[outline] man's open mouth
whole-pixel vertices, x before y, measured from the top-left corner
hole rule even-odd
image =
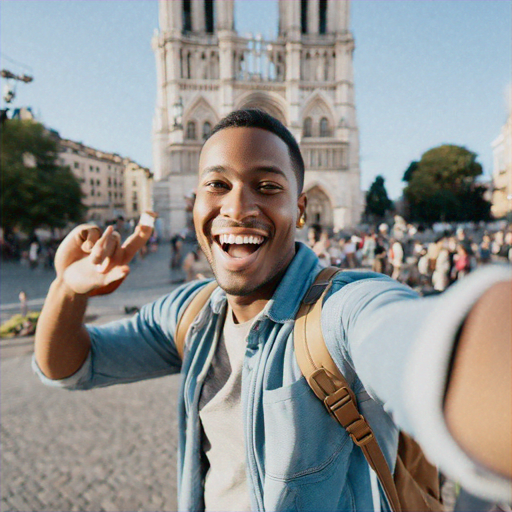
[[[220,246],[223,252],[233,258],[242,259],[255,253],[267,241],[266,237],[259,235],[246,235],[222,234],[214,237],[215,242]]]

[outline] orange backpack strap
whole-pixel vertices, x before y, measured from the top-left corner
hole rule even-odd
[[[329,412],[346,430],[355,444],[361,448],[370,467],[375,471],[384,490],[393,512],[401,512],[401,507],[394,480],[388,465],[369,424],[359,412],[355,396],[349,385],[330,356],[323,337],[321,327],[321,313],[324,298],[331,286],[333,277],[341,270],[330,266],[319,273],[314,283],[305,295],[296,318],[294,329],[294,344],[297,361],[302,373],[316,396],[322,401]]]
[[[175,344],[181,359],[183,359],[184,348],[186,336],[191,324],[210,298],[212,293],[218,285],[216,281],[212,281],[202,288],[200,290],[192,299],[179,319],[175,336]]]

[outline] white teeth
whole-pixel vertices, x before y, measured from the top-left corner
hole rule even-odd
[[[237,235],[229,234],[223,234],[219,235],[219,245],[230,244],[235,244],[239,245],[244,244],[254,244],[259,245],[263,243],[264,237],[256,235],[254,236]]]

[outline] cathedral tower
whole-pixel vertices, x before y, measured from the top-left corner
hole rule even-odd
[[[162,217],[166,235],[182,230],[185,226],[192,227],[186,199],[196,187],[199,153],[203,142],[216,122],[234,109],[256,107],[267,111],[287,125],[299,142],[306,165],[305,187],[308,197],[308,222],[337,229],[353,226],[360,220],[361,204],[358,134],[354,96],[353,69],[352,65],[354,41],[349,29],[349,0],[279,0],[279,27],[276,39],[266,40],[260,35],[242,38],[234,28],[234,0],[159,0],[159,30],[154,34],[153,43],[157,65],[157,101],[153,131],[153,150],[155,182],[155,208]]]

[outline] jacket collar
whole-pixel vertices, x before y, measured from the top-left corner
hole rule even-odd
[[[278,323],[282,323],[294,319],[299,308],[301,300],[311,285],[316,275],[320,269],[318,258],[313,251],[301,242],[296,242],[296,254],[287,269],[273,296],[266,305],[262,313],[273,321]],[[226,297],[225,293],[222,289],[218,288],[212,293],[211,302],[212,311],[216,314],[220,314],[226,301]]]

